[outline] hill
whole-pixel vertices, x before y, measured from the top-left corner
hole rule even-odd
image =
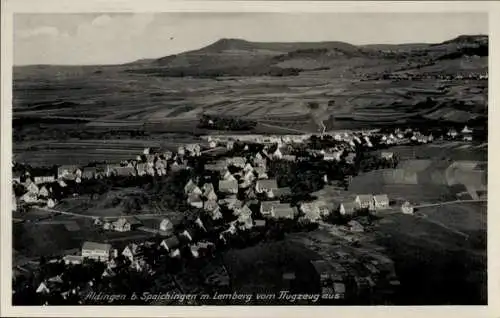
[[[478,78],[488,72],[488,39],[484,36],[462,36],[452,40],[433,44],[370,45],[358,46],[342,42],[282,43],[251,42],[239,39],[223,39],[200,49],[154,59],[145,59],[121,65],[71,66],[57,66],[45,65],[14,67],[13,76],[14,137],[16,141],[44,139],[49,131],[55,136],[70,135],[81,136],[82,130],[92,139],[101,138],[103,131],[115,133],[122,130],[127,137],[147,129],[143,124],[153,123],[162,132],[192,132],[200,115],[206,112],[217,113],[249,118],[267,126],[286,126],[285,130],[314,131],[318,128],[311,115],[310,102],[321,105],[329,119],[325,121],[328,129],[358,128],[410,123],[442,124],[446,123],[467,124],[479,127],[485,127],[488,88],[486,80]],[[47,132],[39,134],[41,124]]]

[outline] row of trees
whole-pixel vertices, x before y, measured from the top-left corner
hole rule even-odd
[[[241,130],[245,131],[254,129],[257,123],[255,121],[247,120],[242,119],[233,117],[218,116],[203,114],[200,119],[198,126],[200,128],[220,130],[234,130],[236,131]]]

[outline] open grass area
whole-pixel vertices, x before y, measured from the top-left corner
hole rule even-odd
[[[277,293],[285,288],[282,276],[284,272],[294,272],[297,280],[297,286],[300,286],[302,293],[313,292],[317,288],[314,277],[314,272],[309,262],[310,259],[318,258],[315,253],[293,242],[285,241],[280,241],[276,242],[267,242],[243,249],[233,249],[224,255],[224,263],[231,278],[231,284],[234,290],[241,293],[250,292]]]
[[[406,215],[397,214],[385,217],[384,222],[380,222],[376,229],[379,234],[378,243],[387,248],[388,255],[395,261],[396,270],[401,282],[401,288],[398,303],[402,305],[416,305],[449,304],[472,305],[486,304],[487,299],[486,276],[486,250],[484,245],[477,244],[477,240],[465,237],[427,220]],[[448,217],[443,222],[451,223]],[[468,213],[478,213],[476,210]]]

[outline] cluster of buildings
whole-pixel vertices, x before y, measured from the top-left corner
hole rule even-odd
[[[381,75],[383,79],[398,80],[423,80],[430,79],[449,80],[447,81],[456,80],[488,80],[488,73],[478,73],[474,72],[470,73],[445,74],[431,73],[423,72],[425,73],[410,73],[407,72],[403,73],[393,73]]]
[[[473,129],[470,128],[466,126],[464,126],[464,128],[459,132],[455,129],[451,129],[446,133],[446,137],[452,140],[462,139],[464,141],[472,141],[473,139]]]
[[[154,229],[162,238],[160,242],[130,243],[121,252],[108,243],[84,242],[80,255],[66,255],[63,260],[67,264],[80,264],[86,257],[107,264],[102,277],[112,277],[115,273],[118,258],[126,258],[131,269],[154,274],[154,265],[146,255],[160,251],[170,258],[181,258],[187,252],[190,257],[197,258],[212,254],[217,243],[226,243],[231,236],[235,236],[242,231],[265,229],[270,220],[306,220],[310,222],[318,222],[336,210],[332,204],[319,199],[292,205],[285,199],[293,194],[289,187],[279,187],[277,180],[273,178],[273,172],[267,169],[271,160],[304,160],[294,150],[293,143],[304,143],[309,137],[268,136],[261,150],[252,152],[246,145],[242,154],[217,160],[205,164],[204,173],[188,180],[183,189],[188,205],[203,211],[204,216],[196,219],[190,227],[177,231],[170,220],[164,219],[159,222],[158,229]],[[56,182],[63,188],[69,180],[78,183],[87,179],[117,176],[165,175],[170,170],[190,169],[186,157],[202,156],[202,149],[199,144],[178,147],[177,152],[150,153],[148,148],[135,159],[117,164],[105,164],[92,167],[60,166],[55,176],[32,176],[27,173],[22,178],[16,177],[13,181],[25,186],[27,191],[20,200],[31,203],[43,200],[50,208],[57,203],[52,198],[50,184]],[[332,139],[339,142],[336,146],[321,150],[307,149],[308,156],[321,158],[326,161],[340,161],[343,157],[348,164],[354,162],[356,145],[362,145],[369,148],[376,148],[371,138],[376,135],[385,145],[404,138],[425,142],[432,141],[432,135],[424,136],[418,132],[396,130],[392,133],[382,134],[370,132],[352,133],[332,133]],[[337,208],[340,215],[351,216],[358,211],[367,211],[371,213],[392,209],[387,194],[359,194],[354,200],[341,202]],[[348,262],[341,265],[329,260],[327,265],[317,262],[313,264],[321,279],[324,293],[345,294],[346,287],[342,278],[342,273],[349,270]],[[108,230],[127,232],[144,226],[134,218],[122,217],[114,221],[96,219],[94,223]],[[211,231],[201,219],[208,217],[214,221],[225,219],[228,212],[232,215],[227,222],[216,228],[218,242],[206,241],[200,233]],[[229,150],[233,149],[235,140],[212,137],[206,139],[208,150],[222,145]],[[350,233],[363,232],[363,225],[352,219],[347,226]],[[41,282],[37,292],[46,293],[51,290],[51,285],[58,284],[58,280]],[[258,142],[262,136],[240,136],[238,141],[249,144]],[[413,207],[408,201],[399,206],[402,213],[413,214]],[[368,276],[355,280],[361,286],[374,284]],[[383,150],[381,157],[386,160],[394,160],[394,153]],[[376,266],[367,269],[377,275]],[[466,126],[462,133],[471,133]]]
[[[202,152],[202,148],[200,144],[195,143],[178,147],[177,152],[168,151],[151,153],[151,148],[145,148],[142,154],[138,155],[135,159],[123,161],[119,163],[111,163],[95,164],[94,166],[64,165],[57,167],[57,171],[51,170],[41,170],[34,173],[27,171],[22,173],[14,172],[12,177],[13,183],[22,186],[25,190],[23,195],[17,198],[13,195],[13,208],[17,209],[18,201],[24,203],[45,205],[48,207],[54,207],[57,202],[56,197],[53,190],[56,183],[58,188],[67,188],[69,183],[74,183],[79,184],[86,180],[109,178],[115,176],[123,177],[162,176],[167,174],[169,170],[175,171],[187,168],[187,163],[186,158],[189,156],[201,156]],[[206,148],[212,148],[216,147],[215,141],[208,141]]]
[[[389,198],[387,194],[380,194],[376,195],[370,194],[361,194],[356,196],[354,200],[340,203],[339,209],[340,215],[353,215],[357,211],[365,210],[371,212],[376,213],[377,211],[381,211],[386,210],[390,208],[390,203]]]

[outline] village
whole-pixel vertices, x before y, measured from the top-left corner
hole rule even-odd
[[[53,169],[15,169],[12,176],[14,191],[12,199],[13,211],[19,213],[35,208],[46,212],[48,216],[68,214],[79,218],[78,214],[58,210],[59,204],[67,198],[78,196],[87,183],[97,180],[134,180],[147,183],[152,178],[166,178],[173,175],[180,175],[179,193],[176,197],[190,212],[185,222],[175,223],[168,218],[163,218],[154,226],[147,226],[140,221],[140,209],[115,217],[103,217],[90,214],[94,226],[106,232],[146,232],[152,235],[149,240],[121,243],[85,241],[78,252],[57,257],[49,256],[38,265],[58,267],[56,271],[39,279],[31,292],[39,298],[42,304],[77,302],[88,303],[84,297],[85,293],[112,289],[112,283],[102,283],[124,274],[123,270],[136,272],[147,277],[155,277],[166,266],[177,268],[187,262],[216,257],[218,250],[247,245],[251,241],[259,241],[313,229],[324,229],[338,239],[338,250],[310,263],[317,275],[321,294],[330,301],[341,302],[353,297],[371,293],[383,281],[392,288],[399,285],[391,260],[374,250],[360,252],[354,248],[363,241],[363,232],[369,230],[370,222],[361,221],[389,213],[413,214],[417,202],[393,202],[387,193],[358,193],[352,199],[333,202],[327,198],[310,196],[325,185],[334,184],[347,188],[353,175],[379,167],[396,167],[399,156],[388,148],[394,145],[414,145],[431,143],[438,139],[472,141],[473,130],[465,126],[462,130],[450,129],[441,135],[434,133],[423,133],[411,128],[382,132],[377,130],[282,136],[240,135],[204,136],[201,142],[182,146],[175,150],[146,149],[134,159],[118,163],[99,163],[87,166],[65,165]],[[215,279],[211,290],[222,291],[229,289],[229,277],[226,271],[218,269],[215,275],[204,274]],[[82,271],[85,265],[99,270],[79,283],[76,278],[67,273]],[[281,289],[292,291],[296,272],[283,272]],[[174,279],[170,290],[180,293],[193,293],[197,291]],[[302,183],[297,182],[301,170],[308,179]],[[21,287],[17,293],[26,293],[26,287]],[[308,237],[312,245],[316,244],[314,237]]]

